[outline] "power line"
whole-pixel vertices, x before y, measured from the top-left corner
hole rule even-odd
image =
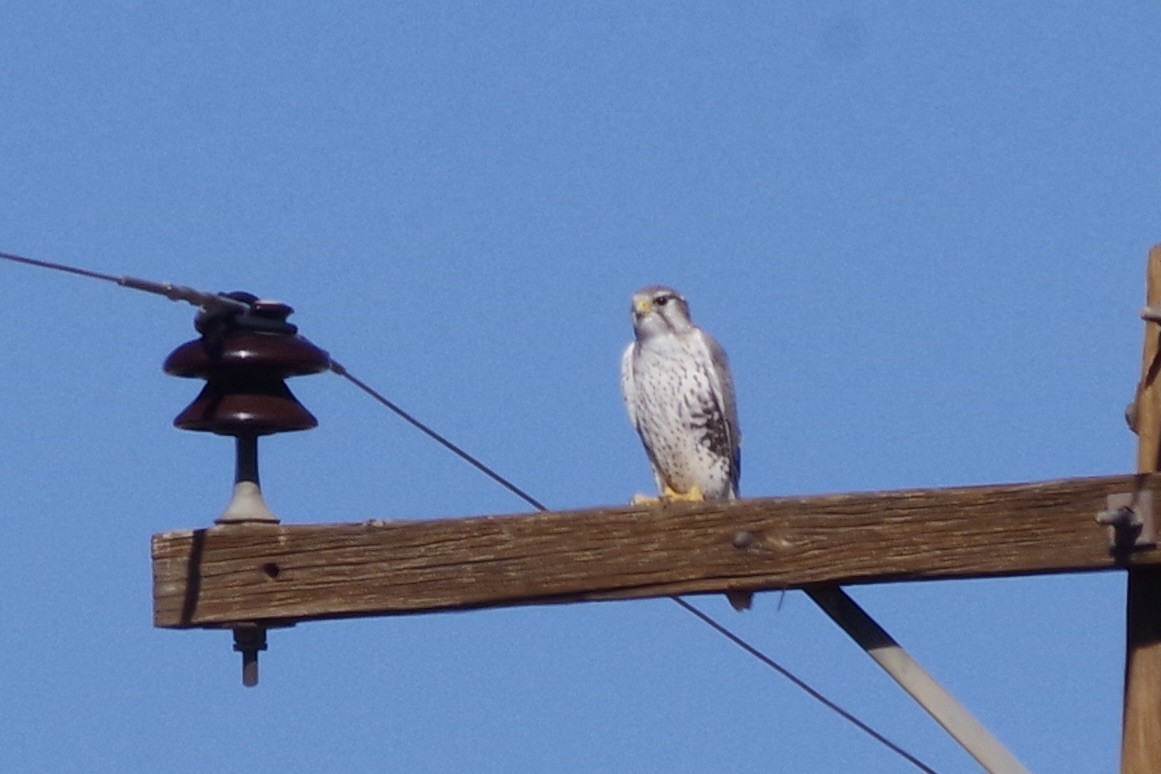
[[[672,600],[739,647],[784,677],[819,702],[927,774],[937,774],[934,770],[818,691],[768,656],[683,598],[674,596]]]
[[[134,277],[113,275],[81,268],[65,264],[35,259],[4,252],[0,252],[0,259],[114,283],[120,286],[163,296],[174,301],[184,301],[207,311],[229,310],[235,312],[244,312],[249,310],[250,306],[244,302],[223,295],[201,291],[189,287],[165,283],[160,283]]]
[[[239,300],[186,287],[125,276],[112,275],[55,262],[39,260],[0,251],[0,259],[114,283],[120,286],[164,296],[175,301],[184,301],[208,311],[227,310],[232,312],[247,311],[251,306]],[[843,708],[723,625],[681,597],[671,596],[671,600],[770,668],[776,671],[810,696],[927,774],[937,774],[934,770]],[[354,375],[332,358],[329,365],[332,370],[401,418],[539,511],[548,511],[547,507],[490,467],[409,413]]]
[[[746,652],[781,675],[810,696],[927,774],[937,774],[933,769],[821,693],[776,661],[683,598],[671,595],[670,599]],[[497,472],[404,410],[385,396],[353,375],[343,366],[332,358],[331,367],[335,373],[349,381],[372,398],[482,472],[539,511],[548,511],[547,507]]]
[[[937,774],[934,770],[830,699],[770,657],[717,621],[681,597],[671,595],[670,599],[739,647],[787,679],[810,696],[903,758],[926,774]],[[332,358],[330,367],[337,374],[348,380],[375,400],[485,474],[539,511],[548,511],[547,507],[507,479],[395,404],[383,395],[353,375],[343,366]]]
[[[903,758],[926,774],[937,774],[934,770],[827,697],[773,659],[683,598],[671,595],[670,599],[739,647],[781,675],[810,696]],[[347,379],[378,402],[485,474],[539,511],[547,511],[548,508],[504,477],[405,411],[373,388],[354,376],[343,366],[332,359],[331,366],[335,373]]]
[[[370,386],[350,373],[347,369],[332,358],[330,370],[349,381],[365,393],[422,432],[514,494],[539,511],[548,511],[547,507],[507,479],[448,439],[417,419]]]
[[[120,277],[69,265],[25,257],[9,253],[0,252],[0,258],[15,262],[58,271],[70,273],[90,278],[122,284]]]

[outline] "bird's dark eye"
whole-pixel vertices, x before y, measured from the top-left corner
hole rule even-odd
[[[657,297],[654,302],[658,306],[665,306],[673,297],[668,295],[663,295]]]

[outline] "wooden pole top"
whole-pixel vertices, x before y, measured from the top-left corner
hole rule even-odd
[[[1161,570],[1133,568],[1129,573],[1126,618],[1126,659],[1122,753],[1122,771],[1126,774],[1153,774],[1161,770]],[[1161,324],[1147,320],[1145,324],[1141,372],[1135,400],[1130,412],[1132,426],[1138,436],[1137,457],[1138,472],[1146,473],[1157,471],[1161,460],[1161,385],[1158,380],[1161,363]],[[1161,308],[1161,244],[1150,249],[1146,274],[1146,305],[1156,309]]]

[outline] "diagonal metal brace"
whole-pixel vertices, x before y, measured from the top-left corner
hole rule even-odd
[[[1127,553],[1141,549],[1155,547],[1157,543],[1157,535],[1154,517],[1153,491],[1142,490],[1137,492],[1112,494],[1107,497],[1106,510],[1097,514],[1095,521],[1108,527],[1110,549],[1115,553]]]

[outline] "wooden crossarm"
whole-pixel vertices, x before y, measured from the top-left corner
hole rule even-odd
[[[330,618],[427,612],[523,604],[636,598],[724,591],[731,588],[786,589],[822,583],[851,584],[1114,569],[1125,564],[1160,564],[1161,552],[1146,549],[1118,559],[1111,556],[1105,530],[1093,521],[1109,494],[1161,487],[1161,475],[1131,475],[1022,484],[798,497],[419,521],[288,525],[230,525],[153,536],[154,620],[158,627],[209,627],[250,620],[274,624]]]

